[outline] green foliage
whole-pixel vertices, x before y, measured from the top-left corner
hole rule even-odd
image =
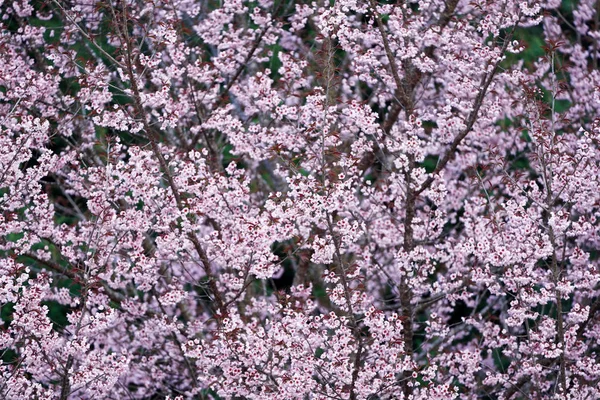
[[[425,168],[426,172],[428,173],[432,173],[435,169],[438,163],[440,157],[436,156],[429,155],[427,156],[426,156],[424,161],[421,163],[421,167]]]
[[[68,325],[68,321],[67,316],[70,311],[70,308],[55,301],[45,301],[41,303],[48,307],[48,316],[53,324],[53,329],[58,331],[62,331],[64,327]]]

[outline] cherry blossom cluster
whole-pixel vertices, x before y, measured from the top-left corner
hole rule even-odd
[[[285,0],[154,0],[0,0],[0,398],[11,399],[404,399],[600,399],[600,253],[600,6],[592,0],[414,0],[393,3],[376,0],[299,1]]]

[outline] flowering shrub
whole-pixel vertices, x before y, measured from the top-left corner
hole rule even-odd
[[[600,217],[600,69],[600,9],[596,1],[414,0],[392,4],[375,0],[299,1],[286,0],[160,1],[114,0],[0,0],[0,398],[7,399],[496,399],[600,399],[600,275],[598,256]]]

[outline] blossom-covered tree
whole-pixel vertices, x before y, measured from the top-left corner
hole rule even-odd
[[[599,267],[600,187],[600,2],[585,0],[414,0],[391,3],[377,0],[221,0],[0,0],[0,397],[7,399],[458,399],[600,399],[600,272]]]

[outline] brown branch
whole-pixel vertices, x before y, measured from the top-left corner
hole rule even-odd
[[[468,117],[465,128],[455,138],[449,148],[444,155],[439,161],[434,171],[422,184],[415,192],[417,196],[430,187],[434,180],[436,175],[440,173],[445,168],[449,161],[453,159],[459,146],[466,137],[471,131],[478,117],[479,111],[482,105],[488,90],[495,76],[499,70],[499,65],[502,60],[502,56],[505,52],[514,32],[514,28],[506,37],[500,52],[500,58],[495,64],[493,69],[483,77],[481,87],[474,101],[473,108]]]
[[[410,93],[414,90],[414,86],[410,85],[408,81],[408,75],[403,81],[400,77],[398,66],[390,46],[388,38],[381,18],[376,9],[377,5],[375,0],[370,0],[370,4],[375,17],[376,23],[379,31],[382,37],[384,48],[390,67],[393,79],[396,85],[395,96],[398,100],[399,103],[394,103],[384,124],[383,129],[385,134],[389,134],[399,115],[402,108],[406,110],[412,110],[413,106],[412,98],[410,97]]]
[[[217,100],[215,102],[212,108],[213,110],[222,105],[227,98],[230,90],[245,69],[259,47],[265,34],[270,29],[271,25],[267,25],[261,32],[255,41],[253,45],[244,60],[240,65]],[[194,148],[198,142],[201,136],[206,135],[201,127],[199,131],[193,138],[188,146],[190,150]],[[271,21],[271,23],[274,19],[274,15]]]
[[[578,340],[582,340],[587,327],[589,324],[595,317],[598,311],[600,311],[600,298],[597,298],[591,306],[588,315],[587,319],[580,325],[577,331],[577,336],[576,336]]]
[[[193,387],[197,388],[199,386],[195,370],[192,364],[188,358],[185,354],[183,349],[183,345],[179,339],[176,335],[175,332],[171,332],[171,339],[175,344],[180,354],[184,361],[187,370],[193,383]],[[167,315],[167,313],[159,299],[159,297],[155,289],[152,292],[156,300],[163,315]]]
[[[507,382],[512,386],[504,392],[503,398],[508,400],[514,395],[519,392],[519,393],[524,394],[522,389],[527,383],[531,381],[531,376],[524,376],[519,379],[515,384]],[[550,367],[553,363],[553,361],[548,359],[544,359],[539,362],[542,367]]]
[[[363,349],[363,342],[360,330],[353,310],[349,285],[346,276],[346,269],[342,260],[339,240],[336,235],[333,228],[333,217],[327,214],[327,225],[334,244],[335,251],[335,255],[339,269],[339,275],[341,280],[348,309],[348,312],[354,335],[358,344],[357,352],[355,357],[350,388],[350,400],[356,400],[357,398],[355,385],[357,381],[361,366]]]
[[[122,67],[122,65],[116,60],[107,52],[99,45],[95,42],[94,38],[90,35],[74,20],[72,16],[70,16],[66,9],[56,0],[52,0],[53,3],[59,7],[63,14],[74,27],[76,27],[83,37],[89,41],[98,51],[110,60],[113,64],[117,66]]]
[[[151,127],[148,122],[147,115],[142,105],[140,92],[134,72],[132,58],[131,44],[128,36],[126,27],[127,19],[125,8],[123,9],[123,19],[125,26],[123,32],[117,27],[125,43],[126,57],[125,56],[126,68],[126,72],[130,81],[133,98],[133,102],[136,112],[141,118],[143,126],[151,146],[152,151],[157,159],[174,198],[177,206],[180,211],[185,208],[180,192],[174,180],[167,163],[158,145],[160,134]],[[203,268],[209,280],[209,285],[222,318],[227,314],[222,298],[216,284],[210,261],[195,234],[191,231],[187,236],[192,243],[202,263]]]
[[[423,73],[418,69],[409,61],[404,64],[405,75],[404,80],[400,78],[397,64],[394,56],[391,50],[388,37],[383,25],[381,18],[377,13],[375,7],[376,5],[375,0],[370,0],[371,6],[375,15],[377,26],[382,38],[385,51],[396,86],[394,95],[398,102],[393,103],[388,114],[383,126],[384,135],[388,135],[396,122],[402,109],[407,110],[407,114],[411,114],[414,107],[414,103],[412,97],[415,89],[422,79]],[[446,4],[446,8],[435,25],[440,32],[447,26],[455,12],[459,0],[449,0]],[[435,46],[428,46],[424,52],[425,56],[430,58],[434,56]]]
[[[70,392],[69,371],[73,364],[73,356],[69,354],[69,356],[63,370],[61,381],[61,387],[60,400],[67,400],[69,396]]]
[[[40,264],[53,271],[63,275],[68,278],[76,282],[81,282],[82,277],[76,274],[74,269],[70,269],[64,268],[57,264],[52,262],[41,259],[31,254],[22,254],[21,257],[25,257],[30,259],[34,261],[39,264]]]

